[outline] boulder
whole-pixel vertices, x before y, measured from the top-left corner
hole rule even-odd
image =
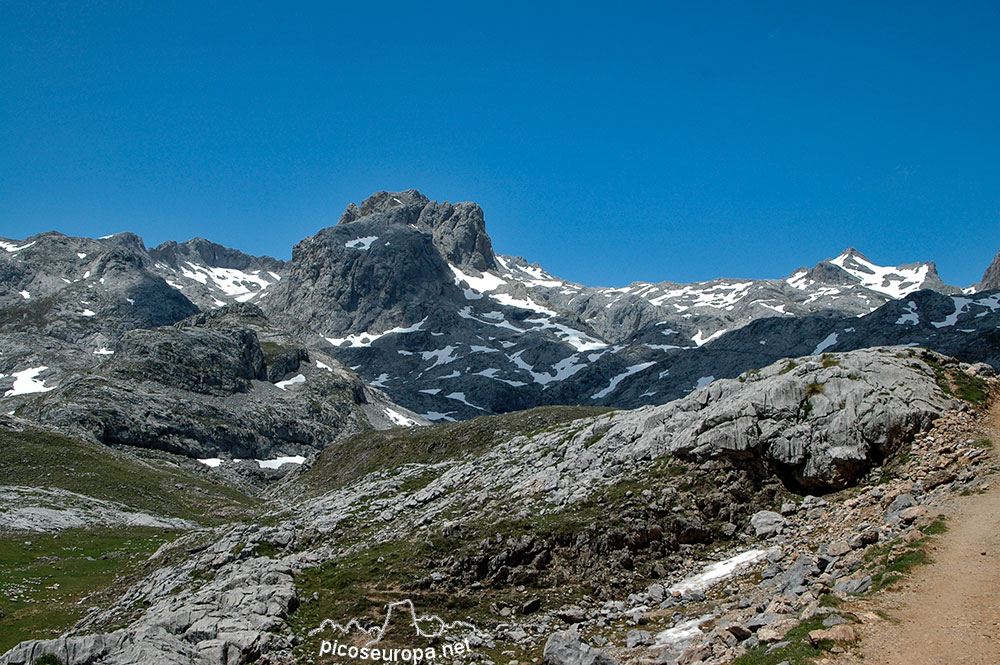
[[[771,511],[764,510],[756,513],[751,517],[750,522],[754,530],[757,537],[764,538],[768,538],[780,533],[785,523],[785,519],[778,513]]]
[[[555,632],[548,638],[543,649],[543,658],[546,665],[618,665],[616,660],[605,652],[585,644],[577,631],[573,630]]]

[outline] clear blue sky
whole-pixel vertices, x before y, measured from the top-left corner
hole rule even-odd
[[[357,2],[67,2],[5,0],[0,5],[0,235],[17,238],[52,229],[79,236],[134,230],[150,245],[199,235],[246,251],[288,258],[294,242],[336,222],[345,205],[380,189],[418,188],[432,199],[479,202],[497,250],[536,260],[556,275],[593,285],[620,285],[635,280],[691,281],[721,276],[778,277],[855,245],[878,263],[936,260],[944,280],[964,286],[977,281],[1000,245],[1000,10],[997,2],[682,2],[673,3]]]

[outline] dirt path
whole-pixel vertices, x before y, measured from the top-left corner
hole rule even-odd
[[[865,663],[884,665],[997,665],[1000,661],[1000,480],[996,480],[985,494],[960,498],[947,510],[949,530],[937,542],[931,553],[933,563],[915,570],[901,592],[886,595],[880,605],[899,623],[877,622],[865,633],[861,650]],[[1000,443],[1000,407],[993,409],[993,440]]]

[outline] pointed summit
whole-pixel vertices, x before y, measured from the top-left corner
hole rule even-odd
[[[821,262],[809,270],[799,269],[785,281],[797,288],[805,288],[807,284],[814,283],[848,286],[856,284],[891,298],[898,299],[920,289],[931,289],[944,293],[952,293],[960,291],[944,284],[940,278],[933,262],[922,262],[893,266],[879,266],[854,247],[849,247],[835,257]]]

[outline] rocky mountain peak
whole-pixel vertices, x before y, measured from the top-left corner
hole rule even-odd
[[[200,237],[196,237],[185,242],[167,241],[148,252],[155,260],[177,269],[183,261],[214,268],[225,268],[245,271],[265,268],[269,270],[279,270],[285,262],[267,256],[255,257],[238,250],[232,249]]]
[[[379,225],[392,225],[413,226],[419,231],[431,235],[435,246],[447,262],[460,267],[480,271],[496,269],[496,261],[490,238],[486,232],[483,210],[473,202],[452,203],[431,201],[417,190],[411,189],[401,192],[379,191],[364,200],[360,206],[352,203],[346,208],[339,221],[337,226],[365,222],[370,222]]]
[[[401,211],[405,217],[407,213],[415,219],[423,208],[431,201],[416,189],[410,189],[402,192],[379,191],[366,198],[360,206],[351,203],[342,215],[338,223],[342,224],[354,222],[359,219],[382,213],[396,213],[398,218]]]
[[[786,281],[797,288],[813,283],[840,285],[857,285],[891,298],[900,298],[920,289],[931,289],[946,293],[958,293],[959,289],[947,285],[940,279],[934,262],[920,262],[894,266],[879,266],[854,247],[849,247],[834,258],[825,260],[810,269],[799,269]]]
[[[998,252],[995,258],[985,272],[979,286],[979,290],[1000,289],[1000,252]]]

